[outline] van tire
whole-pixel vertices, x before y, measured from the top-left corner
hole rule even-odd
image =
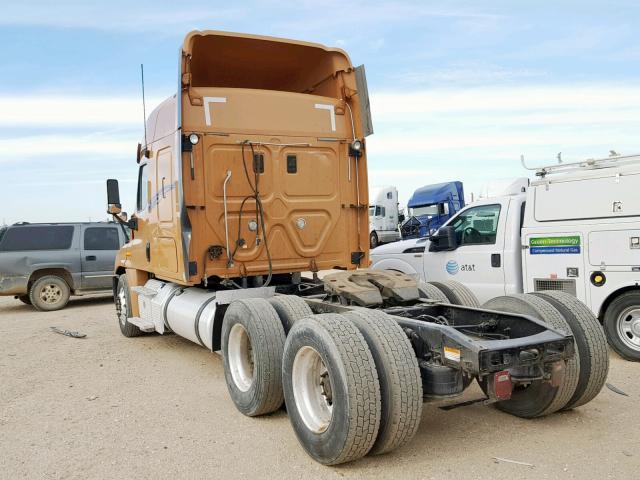
[[[445,303],[450,303],[450,301],[446,295],[437,287],[431,283],[421,281],[417,281],[417,286],[419,293],[419,298],[423,298],[440,302]]]
[[[135,325],[129,322],[128,319],[132,317],[130,290],[126,273],[118,276],[118,282],[114,299],[118,321],[121,333],[126,337],[136,337],[141,335],[144,333]]]
[[[609,368],[609,357],[607,347],[607,343],[602,326],[589,308],[574,296],[564,292],[556,291],[544,291],[533,294],[543,298],[553,305],[564,317],[570,327],[574,337],[575,347],[578,352],[580,365],[578,385],[575,392],[563,410],[567,410],[584,405],[596,397],[605,384]]]
[[[531,384],[513,392],[511,399],[495,403],[496,408],[518,417],[525,418],[534,418],[548,415],[565,407],[574,394],[578,382],[580,366],[579,359],[579,351],[572,358],[565,362],[565,372],[561,383],[558,387],[554,387],[549,383],[542,380],[534,380]],[[571,328],[560,312],[550,303],[546,299],[528,294],[513,294],[494,298],[483,304],[483,308],[511,313],[528,315],[543,321],[552,327],[571,334]],[[478,383],[486,394],[486,380],[479,379]]]
[[[288,333],[293,326],[295,322],[306,317],[314,314],[308,304],[302,298],[292,295],[278,295],[268,299],[268,302],[273,306],[279,317],[282,323],[285,333]]]
[[[450,281],[436,282],[428,282],[442,291],[449,300],[449,303],[456,305],[479,308],[480,304],[474,293],[466,286],[456,281]]]
[[[271,413],[279,409],[283,402],[282,377],[282,361],[285,339],[284,329],[276,311],[267,300],[260,298],[252,298],[233,301],[225,311],[222,327],[222,353],[226,383],[229,394],[237,409],[245,415],[251,417]]]
[[[29,292],[29,299],[33,307],[39,311],[55,311],[64,308],[68,303],[70,296],[70,288],[66,281],[62,278],[56,275],[46,275],[36,280],[31,286]]]
[[[416,355],[406,335],[398,323],[389,317],[386,313],[370,309],[366,310],[358,309],[342,315],[352,321],[366,340],[374,360],[379,379],[381,396],[381,417],[379,431],[375,442],[369,454],[376,455],[390,452],[408,443],[417,433],[421,421],[423,398],[422,381]]]
[[[334,465],[355,460],[367,454],[375,442],[379,430],[381,411],[380,386],[373,357],[363,336],[349,319],[341,315],[329,313],[305,318],[295,323],[288,336],[285,346],[282,377],[285,401],[290,422],[301,445],[312,458],[325,465]],[[322,378],[322,393],[304,386],[313,381],[317,374]]]
[[[611,302],[604,313],[603,324],[606,336],[613,350],[626,360],[635,361],[640,361],[640,346],[634,348],[621,336],[625,333],[619,331],[619,323],[624,321],[625,313],[634,310],[640,310],[640,291],[627,291],[620,295]],[[633,335],[639,339],[640,335]]]

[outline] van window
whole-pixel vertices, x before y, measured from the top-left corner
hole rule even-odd
[[[137,210],[140,211],[147,208],[150,200],[149,198],[148,177],[149,176],[147,163],[140,166],[139,173],[137,192]]]
[[[0,244],[0,250],[5,251],[21,251],[44,250],[62,250],[69,249],[73,238],[74,226],[70,225],[57,225],[53,226],[22,226],[9,228],[4,235]]]
[[[486,205],[470,208],[458,215],[450,225],[454,227],[458,245],[470,245],[495,244],[496,240],[497,230],[501,206],[498,204],[493,205]]]
[[[84,250],[119,250],[119,240],[117,228],[111,228],[93,227],[91,228],[86,228],[84,234]]]

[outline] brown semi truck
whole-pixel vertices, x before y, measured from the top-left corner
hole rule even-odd
[[[116,258],[114,287],[117,315],[122,333],[129,338],[148,332],[173,332],[222,355],[229,394],[239,411],[248,416],[268,414],[285,405],[294,430],[306,452],[322,464],[336,464],[396,449],[411,440],[419,427],[423,402],[457,397],[476,379],[487,396],[478,399],[517,416],[532,418],[583,405],[600,392],[608,369],[607,347],[600,326],[586,307],[560,292],[500,297],[480,308],[472,292],[456,282],[423,283],[398,272],[369,271],[366,139],[372,129],[364,67],[354,68],[346,52],[317,44],[260,36],[212,31],[189,32],[181,48],[177,92],[150,113],[137,155],[138,179],[136,211],[129,221],[122,219],[117,180],[107,180],[109,212],[133,233]],[[445,247],[450,238],[436,234],[429,241]],[[319,280],[317,271],[338,269]]]

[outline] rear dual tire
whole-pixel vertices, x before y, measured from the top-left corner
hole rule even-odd
[[[496,403],[496,408],[519,417],[529,418],[547,415],[559,410],[567,410],[581,406],[592,400],[600,391],[604,385],[608,372],[609,362],[605,337],[597,320],[588,307],[574,297],[563,292],[547,291],[533,294],[521,294],[495,298],[484,304],[484,308],[533,316],[547,323],[554,328],[573,335],[575,356],[565,362],[565,374],[560,386],[556,388],[541,380],[532,382],[527,388],[515,390],[512,399]],[[481,386],[486,390],[486,382],[480,381]]]
[[[365,455],[371,450],[377,437],[381,418],[381,401],[379,380],[374,361],[365,339],[352,322],[340,315],[328,313],[304,318],[295,323],[286,340],[282,369],[284,396],[290,421],[297,437],[304,450],[319,463],[333,465],[352,461]]]

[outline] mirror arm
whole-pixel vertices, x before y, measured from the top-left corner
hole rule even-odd
[[[128,226],[130,226],[128,221],[123,220],[118,214],[112,214],[112,215],[116,220],[119,224],[121,228],[127,242],[127,244],[130,240],[130,238],[125,228],[123,227]]]

